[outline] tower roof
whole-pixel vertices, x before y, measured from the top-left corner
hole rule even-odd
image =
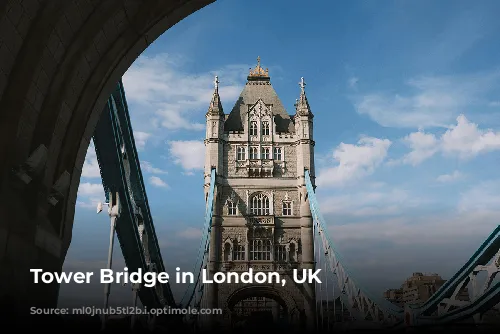
[[[305,91],[305,86],[306,84],[303,77],[302,76],[300,83],[299,83],[301,90],[300,96],[295,105],[296,109],[296,115],[303,116],[307,116],[311,118],[315,117],[314,116],[311,111],[307,98]]]
[[[218,90],[219,86],[219,83],[218,76],[215,76],[214,85],[215,85],[214,90],[214,92],[207,113],[207,115],[223,115],[223,109]]]
[[[275,117],[276,131],[284,133],[295,133],[294,125],[290,116],[285,109],[275,90],[271,85],[269,73],[268,69],[262,69],[260,62],[260,57],[257,57],[257,67],[251,69],[247,78],[247,82],[232,110],[225,121],[224,131],[244,131],[244,122],[246,122],[248,110],[248,105],[254,105],[260,98],[267,104],[272,105],[272,112]]]

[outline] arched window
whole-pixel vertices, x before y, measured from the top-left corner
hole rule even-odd
[[[232,260],[231,257],[231,244],[227,242],[226,242],[224,246],[224,261],[227,262]]]
[[[257,134],[257,122],[255,121],[251,121],[250,126],[250,135],[252,136],[256,136]]]
[[[228,215],[237,215],[237,207],[236,203],[232,201],[228,201],[227,203],[228,209]]]
[[[280,244],[276,245],[275,246],[275,253],[274,260],[280,262],[284,262],[287,260],[286,253],[286,245]]]
[[[271,260],[271,240],[267,239],[252,239],[250,242],[250,250],[249,248],[250,254],[250,260]]]
[[[269,215],[270,213],[270,203],[269,199],[265,194],[261,193],[259,193],[252,198],[251,203],[251,213],[254,215]]]
[[[251,147],[250,150],[250,158],[251,160],[255,160],[258,159],[258,148],[256,147]]]
[[[282,210],[283,214],[283,216],[291,216],[292,214],[292,203],[288,201],[284,201],[283,204]]]
[[[245,260],[245,247],[244,245],[240,245],[236,240],[233,246],[233,260],[236,261],[241,261]]]
[[[262,159],[266,160],[270,159],[270,148],[265,147],[265,148],[262,149]]]
[[[296,262],[297,260],[297,255],[296,251],[297,251],[295,243],[292,242],[289,247],[289,261],[292,262]]]
[[[262,135],[267,136],[270,134],[269,123],[268,121],[264,121],[262,124]]]
[[[242,161],[240,160],[245,160],[246,156],[245,147],[241,146],[240,145],[237,149],[237,160]]]
[[[282,159],[282,152],[281,147],[275,147],[274,150],[274,160],[276,160],[281,161]]]

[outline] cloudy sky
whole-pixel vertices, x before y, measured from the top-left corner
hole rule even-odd
[[[316,1],[220,0],[179,23],[162,36],[138,58],[123,78],[152,213],[167,269],[179,266],[184,270],[191,270],[198,249],[204,210],[203,194],[204,118],[212,94],[214,74],[220,76],[222,104],[227,112],[231,109],[245,82],[249,67],[255,66],[257,55],[269,69],[272,83],[289,113],[293,113],[293,104],[299,93],[298,82],[303,75],[307,84],[306,90],[315,118],[317,192],[323,214],[327,219],[332,237],[348,268],[356,272],[358,282],[372,287],[378,295],[385,288],[397,286],[414,271],[436,272],[447,278],[462,265],[499,222],[500,201],[498,167],[500,163],[500,45],[497,41],[500,22],[496,16],[500,9],[498,1]],[[107,255],[109,219],[106,213],[95,214],[96,203],[104,199],[94,148],[90,145],[80,185],[73,238],[64,270],[104,267]],[[83,298],[102,301],[102,285],[90,285],[76,289],[68,285],[61,288],[61,299],[78,303]],[[128,288],[116,287],[111,300],[131,300]],[[120,251],[116,246],[114,267],[118,270],[124,267]],[[174,292],[182,294],[183,286]]]

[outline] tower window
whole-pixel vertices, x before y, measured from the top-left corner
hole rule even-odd
[[[227,242],[224,245],[224,261],[227,262],[232,260],[231,257],[231,244]]]
[[[245,260],[245,246],[243,245],[241,245],[236,242],[235,242],[233,246],[233,259],[236,261],[241,261]]]
[[[262,159],[270,159],[270,149],[268,148],[263,148],[262,151],[263,156]]]
[[[255,121],[251,121],[250,126],[250,135],[252,136],[256,136],[257,134],[257,122]]]
[[[287,251],[286,249],[286,245],[276,245],[275,248],[275,253],[274,260],[280,262],[285,262],[287,257],[286,256]]]
[[[242,161],[240,160],[245,160],[246,156],[246,152],[245,147],[241,146],[240,145],[237,149],[237,160]]]
[[[283,211],[283,216],[291,216],[292,214],[292,203],[290,202],[283,202],[282,213]]]
[[[237,207],[236,203],[232,202],[233,201],[228,201],[227,206],[228,204],[228,215],[237,215]]]
[[[307,124],[305,123],[303,123],[303,137],[306,138],[307,136]]]
[[[292,262],[296,262],[297,260],[297,258],[296,245],[293,243],[290,244],[289,253],[289,261]]]
[[[250,241],[250,260],[271,260],[271,240],[267,239],[254,239]]]
[[[262,133],[264,136],[268,136],[270,132],[269,126],[269,122],[268,121],[264,121],[262,124]]]
[[[251,147],[250,150],[250,158],[251,160],[255,160],[258,159],[258,148],[256,147]]]
[[[281,161],[282,159],[282,151],[281,147],[275,147],[274,150],[274,160],[276,160]]]
[[[270,203],[269,198],[264,194],[260,193],[258,194],[252,198],[251,205],[251,213],[254,215],[269,215],[270,213]]]

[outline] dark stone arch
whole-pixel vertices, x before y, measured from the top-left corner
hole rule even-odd
[[[229,310],[233,310],[235,305],[240,301],[252,297],[264,297],[275,300],[277,302],[289,312],[293,310],[297,309],[297,305],[294,299],[288,294],[279,291],[276,287],[270,286],[261,285],[255,286],[246,286],[238,289],[232,292],[229,296],[226,301],[226,306]]]
[[[154,40],[179,21],[215,0],[108,0],[104,1],[23,0],[19,1],[2,1],[0,5],[0,20],[5,20],[7,29],[0,30],[0,37],[4,42],[0,47],[0,245],[0,294],[7,292],[14,296],[20,306],[56,307],[59,286],[34,284],[29,268],[40,268],[46,271],[60,271],[71,241],[76,199],[82,169],[91,136],[106,102],[118,81],[134,61]],[[27,187],[14,175],[13,170],[23,165],[39,147],[42,151],[39,168],[27,171],[34,182]],[[48,198],[54,182],[62,177],[69,177],[69,185],[64,198],[56,209],[49,209]],[[38,241],[39,228],[49,226],[43,233],[43,245]],[[55,228],[50,228],[50,220]],[[65,228],[59,230],[61,223]]]

